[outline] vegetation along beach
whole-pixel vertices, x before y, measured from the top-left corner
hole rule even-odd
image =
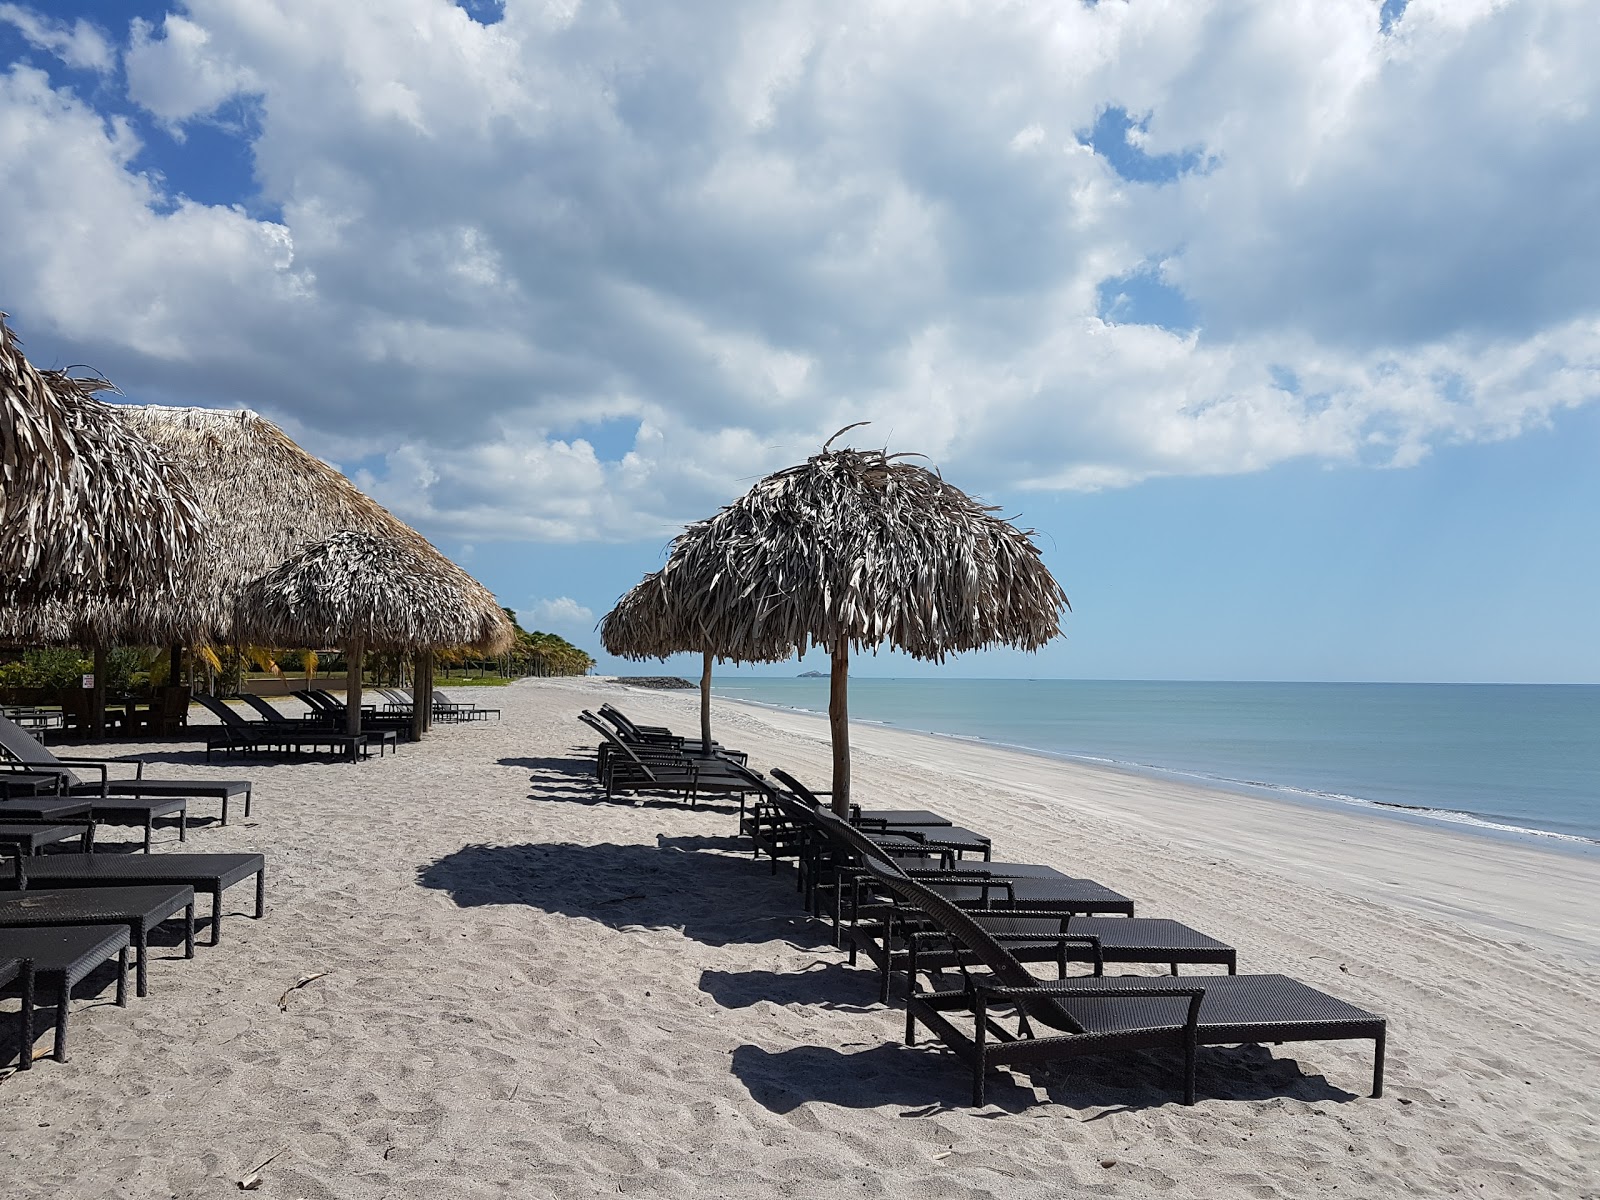
[[[0,1200],[369,1200],[634,1197],[1600,1199],[1600,565],[1590,548],[1600,501],[1599,21],[1575,0],[1144,0],[725,5],[614,0],[5,0],[0,9]]]

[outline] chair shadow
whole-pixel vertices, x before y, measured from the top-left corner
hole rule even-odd
[[[766,1000],[781,1005],[800,1004],[836,1011],[862,1012],[883,1010],[877,999],[877,976],[875,972],[824,959],[809,967],[792,971],[703,971],[699,985],[719,1006],[730,1009],[746,1008]]]
[[[677,929],[687,937],[715,947],[782,940],[801,950],[830,945],[828,932],[796,910],[787,887],[773,887],[765,866],[727,855],[642,845],[548,843],[499,846],[472,844],[418,869],[418,886],[445,891],[460,908],[521,903],[548,912],[592,920],[616,929]]]
[[[894,1043],[852,1053],[808,1045],[773,1053],[748,1044],[735,1050],[731,1069],[760,1104],[781,1115],[810,1100],[847,1107],[922,1106],[922,1111],[903,1115],[929,1115],[942,1109],[970,1107],[970,1069],[952,1054],[936,1048],[926,1030],[919,1030],[919,1047],[907,1047]],[[1116,1111],[1134,1111],[1182,1104],[1182,1058],[1176,1051],[1143,1051],[1074,1059],[1018,1071],[992,1070],[987,1078],[987,1109],[973,1110],[976,1115],[994,1115],[989,1108],[1018,1113],[1046,1102],[1077,1110],[1103,1109],[1089,1120],[1099,1119]],[[1277,1098],[1307,1102],[1357,1100],[1358,1094],[1332,1086],[1324,1076],[1304,1073],[1293,1058],[1275,1056],[1268,1047],[1252,1045],[1232,1047],[1201,1047],[1197,1064],[1197,1088],[1199,1101],[1256,1102]]]
[[[525,769],[536,774],[549,774],[569,776],[591,780],[595,779],[594,762],[575,757],[508,757],[496,760],[497,765]]]

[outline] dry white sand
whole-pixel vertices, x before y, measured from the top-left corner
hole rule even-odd
[[[425,744],[367,764],[201,766],[190,748],[145,747],[153,772],[256,779],[256,816],[192,833],[189,850],[264,849],[271,869],[266,920],[228,919],[222,944],[185,963],[171,947],[156,951],[150,997],[115,1010],[106,991],[74,1012],[74,1058],[0,1081],[0,1197],[223,1197],[261,1162],[262,1197],[916,1196],[1529,1196],[1600,1197],[1598,863],[1357,814],[1303,809],[882,729],[857,730],[856,789],[874,804],[931,806],[994,836],[998,858],[1056,863],[1136,897],[1141,914],[1174,916],[1239,947],[1242,971],[1287,973],[1390,1017],[1388,1092],[1369,1100],[1370,1047],[1352,1042],[1202,1051],[1197,1107],[1180,1105],[1175,1060],[1137,1054],[993,1082],[989,1108],[963,1108],[969,1075],[944,1051],[901,1047],[902,1013],[879,1006],[871,968],[852,969],[799,909],[788,870],[774,877],[735,841],[734,806],[604,802],[589,776],[576,711],[610,697],[640,717],[693,731],[696,698],[544,680],[468,695],[506,709],[504,722],[440,728]],[[718,704],[721,740],[820,782],[829,759],[821,721]],[[248,913],[247,887],[225,907]]]

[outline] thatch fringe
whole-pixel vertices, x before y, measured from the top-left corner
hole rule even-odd
[[[100,378],[78,378],[33,367],[0,312],[0,544],[0,603],[57,595],[126,595],[174,583],[173,563],[198,535],[200,520],[193,494],[153,447],[119,420],[118,411],[94,398],[112,385]]]
[[[358,642],[371,649],[413,652],[463,644],[488,654],[501,653],[514,641],[510,622],[487,589],[416,535],[405,538],[346,530],[313,544],[244,589],[239,600],[239,633],[246,640],[272,645],[325,645]]]
[[[1020,530],[931,470],[878,450],[834,449],[760,480],[743,496],[708,519],[692,524],[674,541],[658,582],[660,611],[647,620],[624,612],[633,648],[649,654],[707,646],[726,659],[769,659],[778,647],[802,654],[810,647],[868,649],[887,644],[919,658],[940,661],[950,653],[1003,645],[1035,650],[1060,634],[1060,614],[1070,607],[1065,593],[1043,563],[1030,531]],[[697,631],[699,646],[682,646],[678,633]]]

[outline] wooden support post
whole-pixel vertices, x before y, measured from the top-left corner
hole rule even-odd
[[[362,639],[356,638],[346,647],[347,673],[347,733],[354,735],[361,733],[363,669],[365,647]]]
[[[427,651],[418,651],[414,657],[412,675],[413,711],[411,715],[411,736],[413,741],[420,741],[426,729],[425,713],[422,698],[422,681],[424,674],[424,662]]]
[[[841,640],[832,650],[831,661],[829,713],[833,760],[833,810],[842,818],[848,819],[850,799],[851,774],[847,695],[849,652],[848,640]]]
[[[702,752],[705,756],[710,757],[712,744],[711,727],[711,693],[713,662],[713,653],[709,648],[703,651],[703,666],[700,687],[701,692],[700,705]]]
[[[168,685],[172,687],[180,686],[182,682],[182,668],[183,646],[174,642],[170,647],[169,670]]]

